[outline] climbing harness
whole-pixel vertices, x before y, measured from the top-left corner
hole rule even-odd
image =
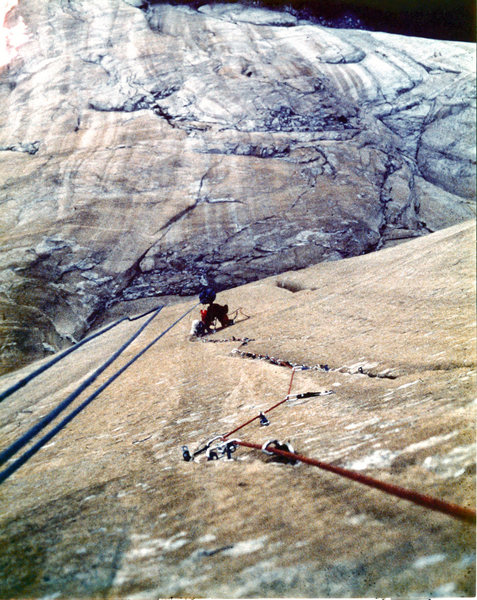
[[[190,333],[190,341],[193,341],[194,337],[200,338],[205,334],[211,332],[215,333],[217,330],[217,322],[219,321],[223,328],[233,325],[240,313],[244,318],[242,321],[251,317],[243,311],[242,306],[228,313],[228,305],[222,306],[213,303],[216,297],[216,293],[214,289],[210,287],[206,287],[201,290],[199,294],[199,298],[200,304],[209,305],[207,308],[200,311],[201,319],[193,322],[192,329]]]
[[[76,408],[51,430],[16,460],[0,473],[0,484],[17,470],[30,458],[35,454],[103,391],[112,383],[130,366],[135,362],[160,339],[188,314],[197,307],[198,303],[183,314],[134,356]],[[85,389],[95,380],[100,373],[106,369],[145,328],[160,311],[163,307],[161,306],[135,333],[131,338],[82,384],[39,423],[7,448],[0,455],[0,464],[4,463],[18,451],[61,412]]]
[[[164,305],[161,305],[134,317],[127,316],[118,320],[78,342],[56,355],[50,360],[2,392],[0,394],[0,402],[21,388],[64,358],[88,342],[100,336],[109,331],[121,323],[127,320],[132,322],[146,316],[151,313],[162,309]]]
[[[229,320],[229,324],[224,327],[220,328],[217,327],[217,323],[218,319],[217,317],[214,318],[209,329],[212,333],[216,333],[219,329],[223,329],[230,326],[234,325],[238,315],[239,314],[246,318],[240,320],[242,322],[252,317],[244,313],[241,307],[240,307],[227,314]],[[206,310],[201,311],[201,317],[204,317]],[[200,338],[204,333],[199,333],[197,334]],[[203,332],[206,332],[205,325],[203,325],[204,329]],[[208,340],[213,342],[216,340]],[[230,341],[228,340],[220,340],[223,341]],[[200,323],[204,323],[201,320]],[[231,341],[236,341],[235,339]]]

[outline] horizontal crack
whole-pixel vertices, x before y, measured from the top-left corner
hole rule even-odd
[[[268,355],[259,354],[251,352],[246,352],[234,349],[231,354],[240,356],[242,358],[246,358],[262,360],[271,364],[291,368],[306,370],[318,370],[326,372],[336,372],[345,373],[353,375],[365,375],[371,378],[390,379],[397,379],[398,375],[388,372],[375,373],[370,371],[366,371],[360,366],[356,371],[348,369],[347,367],[340,367],[330,368],[327,364],[307,365],[299,364],[286,360]]]

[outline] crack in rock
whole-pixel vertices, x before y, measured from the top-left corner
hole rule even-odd
[[[14,10],[27,13],[32,41],[21,50],[21,60],[5,69],[0,79],[0,93],[8,110],[15,110],[15,118],[2,120],[2,155],[4,170],[2,213],[6,238],[11,246],[4,258],[2,284],[17,301],[42,306],[62,324],[70,319],[59,313],[68,305],[67,314],[83,324],[90,313],[125,299],[196,292],[205,278],[221,289],[315,263],[361,254],[474,217],[475,177],[475,50],[462,44],[401,38],[373,32],[332,30],[256,7],[221,5],[196,8],[135,0],[96,4],[63,0],[30,10],[28,0]],[[30,250],[42,242],[44,234],[77,241],[78,247],[47,249],[38,255],[20,246],[27,231]],[[56,59],[71,56],[67,66]]]

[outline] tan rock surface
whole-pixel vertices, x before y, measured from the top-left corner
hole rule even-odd
[[[261,429],[255,422],[239,432],[242,439],[260,443],[270,438],[289,439],[299,452],[453,502],[475,507],[475,225],[466,223],[383,251],[273,277],[219,294],[219,299],[251,316],[209,339],[252,338],[249,344],[189,342],[190,317],[178,324],[45,447],[1,485],[0,562],[2,568],[1,597],[107,597],[152,598],[176,596],[213,597],[345,597],[475,596],[475,527],[305,465],[293,466],[273,463],[264,454],[239,447],[231,460],[183,462],[181,446],[186,443],[192,451],[211,436],[225,433],[286,396],[292,371],[265,361],[242,358],[232,350],[270,355],[302,365],[328,364],[330,370],[299,371],[294,376],[293,391],[334,390],[334,394],[286,404],[269,413],[270,427]],[[137,323],[125,323],[87,344],[0,405],[2,448],[14,440],[63,398],[138,327]],[[167,307],[116,364],[122,365],[193,304],[193,300]],[[34,366],[1,378],[2,390]]]
[[[0,190],[2,205],[0,232],[0,299],[5,312],[0,332],[1,368],[6,372],[82,336],[106,308],[118,302],[157,295],[194,294],[205,278],[221,289],[322,261],[357,255],[472,218],[475,195],[475,45],[348,30],[327,29],[282,13],[230,5],[202,6],[200,10],[159,4],[146,10],[120,0],[60,1],[22,0],[6,21],[12,25],[22,19],[30,39],[0,74]]]

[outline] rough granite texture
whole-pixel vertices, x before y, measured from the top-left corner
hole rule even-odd
[[[30,39],[0,72],[0,244],[0,336],[1,370],[9,370],[79,339],[113,304],[158,295],[191,295],[207,280],[221,290],[291,269],[362,254],[472,218],[475,195],[475,45],[352,30],[327,29],[287,14],[236,5],[205,5],[196,10],[186,7],[107,0],[88,2],[77,0],[22,0],[7,16],[11,27],[22,19]]]
[[[0,487],[0,598],[121,598],[145,600],[174,597],[238,598],[357,597],[386,598],[475,597],[475,527],[304,464],[293,466],[276,463],[259,451],[238,448],[230,460],[207,461],[202,453],[194,462],[183,462],[181,447],[187,444],[191,452],[216,435],[226,433],[285,398],[290,387],[291,369],[240,354],[267,355],[304,366],[328,365],[328,370],[296,371],[291,392],[329,391],[333,394],[287,402],[267,414],[271,425],[261,428],[256,420],[235,434],[243,440],[261,444],[269,439],[289,440],[300,453],[454,503],[475,508],[475,392],[476,388],[475,267],[475,224],[465,223],[374,253],[290,272],[219,293],[218,301],[243,310],[234,326],[209,336],[218,343],[189,342],[190,320],[198,315],[198,309],[172,329]],[[144,322],[125,322],[85,345],[0,404],[0,434],[2,451],[61,401]],[[125,353],[88,390],[93,391],[195,303],[195,298],[165,308]],[[0,378],[1,391],[40,364]],[[83,394],[66,413],[85,399]],[[251,338],[246,345],[234,338]]]

